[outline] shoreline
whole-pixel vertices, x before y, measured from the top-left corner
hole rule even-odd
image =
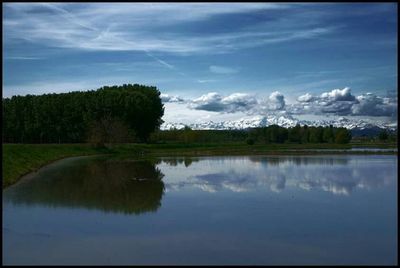
[[[105,155],[107,154],[94,154],[92,155],[83,155],[71,156],[67,156],[52,160],[39,166],[34,170],[28,172],[22,175],[13,183],[6,186],[3,186],[3,190],[7,189],[10,187],[15,186],[28,180],[35,176],[37,172],[38,172],[44,169],[52,167],[52,166],[57,164],[60,162],[70,159],[81,158],[98,156]]]
[[[263,155],[267,156],[280,155],[294,155],[298,156],[303,155],[398,155],[397,147],[387,148],[380,148],[384,151],[375,151],[370,148],[377,149],[376,147],[371,146],[360,148],[356,146],[357,150],[352,150],[348,145],[343,148],[327,148],[316,143],[313,148],[298,148],[294,149],[280,148],[276,148],[280,145],[267,146],[263,145],[255,146],[247,146],[239,145],[228,146],[224,145],[220,146],[208,145],[194,147],[181,145],[168,145],[169,147],[152,144],[138,145],[132,144],[111,146],[111,148],[96,149],[91,147],[86,144],[61,145],[10,145],[18,150],[12,152],[8,152],[8,162],[4,158],[4,149],[11,146],[3,144],[3,190],[22,181],[26,177],[32,176],[41,169],[60,161],[71,158],[101,155],[119,155],[137,157],[176,157],[180,156],[189,157],[214,156],[250,156],[255,155],[259,156]],[[31,155],[31,151],[34,147],[37,152],[39,147],[40,154],[46,155],[38,159]],[[47,155],[46,146],[49,150],[53,150],[53,155]],[[8,172],[8,178],[4,174],[6,168]],[[75,149],[66,152],[66,149]],[[14,168],[14,163],[19,168]],[[313,147],[308,144],[306,147]]]
[[[3,151],[2,158],[2,188],[4,189],[11,185],[15,184],[17,182],[24,176],[30,173],[35,172],[41,168],[59,160],[66,158],[78,156],[85,156],[99,154],[103,154],[109,150],[92,148],[86,144],[40,144],[42,145],[34,144],[3,144],[2,147]]]

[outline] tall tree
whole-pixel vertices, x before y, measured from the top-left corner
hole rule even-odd
[[[335,138],[335,142],[341,144],[349,143],[351,139],[351,132],[345,128],[339,128],[336,133]]]
[[[120,131],[123,125],[129,128],[132,132],[136,133],[140,141],[147,141],[151,133],[158,129],[162,122],[161,118],[164,113],[164,108],[157,88],[134,84],[125,84],[121,86],[103,87],[97,90],[82,92],[73,92],[58,94],[45,94],[37,96],[30,95],[24,96],[15,96],[3,99],[3,141],[18,143],[41,143],[82,142],[86,141],[89,127],[93,127],[93,122],[113,118],[113,122],[118,122]]]

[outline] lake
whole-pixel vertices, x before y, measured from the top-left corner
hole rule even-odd
[[[43,168],[3,191],[3,264],[195,264],[379,264],[397,265],[397,155],[311,155],[307,156],[237,156],[233,157],[161,158],[136,160],[127,158],[98,156],[70,158],[59,161]]]

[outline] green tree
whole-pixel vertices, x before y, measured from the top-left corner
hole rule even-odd
[[[343,144],[349,143],[351,139],[351,135],[350,131],[345,128],[339,128],[337,132],[336,131],[335,141],[336,143]]]
[[[249,137],[246,139],[246,143],[249,145],[253,145],[255,142],[253,138]]]
[[[323,140],[323,127],[319,126],[321,127],[314,127],[310,128],[310,142],[313,143],[321,143]]]
[[[381,131],[378,136],[379,140],[384,141],[388,140],[388,136],[389,136],[386,130],[385,129]]]
[[[301,131],[301,143],[308,143],[309,141],[309,134],[310,136],[309,130],[307,125],[304,125]]]
[[[301,142],[301,129],[300,125],[297,124],[295,127],[289,129],[288,132],[288,138],[290,142],[302,143]]]
[[[93,122],[111,119],[119,124],[117,132],[122,133],[122,125],[136,134],[141,141],[146,142],[152,132],[156,131],[162,123],[161,117],[164,113],[164,108],[160,98],[160,93],[156,88],[135,84],[125,84],[121,86],[103,87],[96,90],[81,92],[73,92],[57,94],[46,94],[35,96],[31,95],[23,96],[15,96],[3,99],[3,142],[26,143],[38,143],[85,142],[89,128],[93,128]]]
[[[334,135],[333,131],[333,127],[331,124],[329,127],[325,127],[323,131],[323,140],[324,142],[333,143],[334,141],[335,136]]]

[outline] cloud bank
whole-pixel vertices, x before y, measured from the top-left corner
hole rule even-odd
[[[298,97],[296,103],[288,107],[288,112],[295,114],[305,114],[310,113],[319,115],[328,114],[355,116],[384,116],[397,117],[397,95],[392,95],[384,97],[378,96],[372,93],[368,93],[357,96],[352,95],[350,88],[346,87],[343,89],[334,89],[328,92],[325,92],[317,96],[307,93]]]
[[[244,93],[235,93],[225,97],[222,97],[219,93],[215,92],[212,92],[205,94],[198,98],[188,101],[188,107],[192,109],[198,110],[202,110],[214,112],[220,112],[233,113],[241,111],[241,112],[250,110],[253,106],[257,104],[256,99],[251,95]]]
[[[380,97],[375,95],[371,93],[367,93],[357,96],[358,103],[352,106],[352,113],[355,115],[383,116],[390,116],[394,117],[397,113],[397,97],[393,98],[394,97]]]
[[[278,91],[274,91],[266,98],[261,98],[253,94],[241,93],[234,93],[227,96],[223,96],[217,92],[211,92],[194,99],[184,99],[163,94],[162,99],[164,103],[171,102],[177,102],[186,103],[187,107],[194,110],[200,110],[221,113],[230,113],[243,112],[250,115],[255,114],[265,115],[270,113],[279,112],[285,112],[288,114],[337,115],[346,116],[376,116],[397,117],[397,95],[393,94],[389,94],[383,97],[370,93],[363,94],[356,96],[353,95],[350,88],[346,87],[342,89],[334,89],[330,91],[324,92],[319,95],[315,95],[308,93],[298,96],[295,103],[287,104],[284,95]]]

